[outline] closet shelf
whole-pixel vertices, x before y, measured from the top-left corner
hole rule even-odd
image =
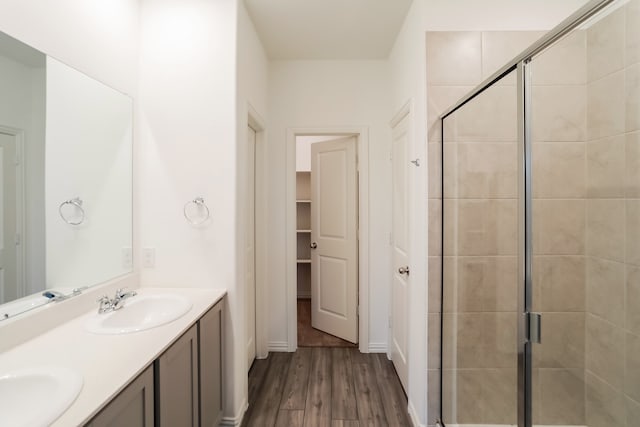
[[[298,259],[297,262],[299,264],[310,264],[311,262],[311,260],[309,259]]]
[[[311,200],[309,199],[299,199],[295,201],[298,203],[311,203]]]
[[[311,229],[297,229],[296,231],[299,233],[311,233]]]

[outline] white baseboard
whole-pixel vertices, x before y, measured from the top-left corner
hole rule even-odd
[[[289,347],[287,342],[285,341],[274,341],[268,343],[268,351],[271,352],[287,352],[289,351]]]
[[[245,398],[244,404],[240,407],[244,409],[242,409],[240,414],[234,417],[223,417],[220,422],[219,426],[233,426],[233,427],[241,425],[243,418],[247,411],[248,407],[248,403]]]
[[[370,353],[386,353],[387,351],[387,344],[385,343],[371,343],[370,341],[368,349]]]
[[[408,411],[410,419],[413,425],[413,427],[425,427],[425,425],[420,423],[418,415],[412,403],[413,402],[409,402],[408,407]]]

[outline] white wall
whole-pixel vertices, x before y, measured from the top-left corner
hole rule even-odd
[[[269,129],[268,152],[269,176],[269,266],[269,344],[271,348],[281,348],[287,344],[286,251],[286,151],[287,129],[305,127],[326,128],[363,126],[369,129],[369,167],[370,183],[369,200],[370,222],[369,266],[370,346],[378,351],[386,347],[390,264],[389,234],[390,230],[390,169],[389,152],[390,148],[388,78],[387,61],[271,61],[269,69]]]
[[[237,212],[247,213],[246,203],[248,167],[247,150],[249,115],[265,129],[257,129],[255,160],[255,240],[256,258],[254,262],[256,286],[256,354],[259,359],[267,356],[267,338],[266,319],[269,314],[268,308],[258,302],[265,300],[264,294],[266,286],[268,265],[266,261],[267,246],[266,229],[269,199],[266,170],[267,153],[266,136],[269,132],[267,107],[268,84],[268,60],[265,50],[243,2],[239,1],[238,7],[237,52],[237,103],[236,107],[237,141],[237,183],[239,191],[237,201]],[[238,283],[245,283],[246,263],[244,245],[240,243],[237,248],[237,265]],[[237,242],[245,242],[246,218],[243,214],[237,224]],[[246,375],[242,387],[246,390]],[[258,127],[256,122],[252,122],[252,126]],[[246,336],[243,342],[247,342]]]
[[[0,102],[0,125],[22,130],[24,134],[23,148],[24,154],[23,162],[25,181],[25,234],[23,240],[25,251],[25,291],[27,295],[45,289],[45,234],[44,197],[45,185],[44,168],[45,144],[44,139],[45,127],[45,86],[44,55],[40,67],[29,66],[0,55],[0,90],[3,102]]]
[[[139,108],[137,117],[139,153],[140,201],[139,218],[141,247],[155,248],[155,268],[142,269],[141,283],[148,286],[226,288],[228,292],[225,320],[225,417],[232,418],[241,413],[246,399],[246,361],[244,345],[244,296],[236,246],[238,239],[237,198],[239,194],[237,179],[236,78],[237,0],[231,0],[142,0],[141,26]],[[211,219],[200,227],[191,226],[183,216],[183,204],[201,195],[211,210]]]
[[[410,232],[410,262],[411,270],[409,290],[408,325],[409,359],[408,364],[409,374],[408,395],[410,416],[416,425],[424,425],[426,421],[426,405],[428,397],[426,391],[426,312],[426,303],[427,299],[426,284],[427,253],[426,246],[426,213],[427,199],[426,180],[428,163],[426,157],[426,72],[424,32],[424,0],[414,0],[390,55],[389,59],[391,90],[391,114],[396,114],[405,104],[410,103],[412,110],[410,136],[409,158],[419,158],[422,166],[410,168],[408,197],[410,198],[409,216]]]
[[[0,30],[61,61],[125,93],[135,95],[137,81],[139,0],[59,0],[54,2],[46,0],[3,0],[0,4]]]
[[[316,142],[330,141],[341,138],[340,136],[330,135],[318,135],[316,136],[300,136],[296,137],[296,171],[311,171],[311,145]]]
[[[132,160],[133,106],[131,98],[48,56],[46,76],[45,198],[46,230],[47,288],[74,288],[102,283],[131,272],[133,266],[123,263],[123,250],[132,251]],[[62,202],[77,197],[82,199],[85,213],[83,223],[75,227],[65,223],[60,216],[59,207]],[[82,219],[81,210],[66,204],[61,211],[72,223]]]

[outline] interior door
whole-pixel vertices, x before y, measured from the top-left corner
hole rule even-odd
[[[332,141],[315,143],[311,147],[311,247],[312,326],[323,331],[354,343],[358,341],[358,328],[357,307],[358,303],[357,224],[358,207],[357,178],[356,137],[352,136]]]
[[[407,391],[408,361],[408,304],[409,268],[408,264],[409,256],[408,215],[407,180],[409,160],[407,152],[408,140],[408,125],[409,117],[405,116],[392,130],[392,165],[393,187],[393,206],[392,210],[393,220],[392,244],[393,256],[393,270],[391,312],[391,358],[403,386]]]
[[[255,298],[256,293],[255,266],[255,154],[256,132],[249,126],[247,130],[248,135],[247,146],[247,170],[246,213],[245,256],[246,264],[245,279],[246,301],[246,314],[247,358],[248,362],[247,367],[250,368],[256,355],[256,341],[255,337],[256,333],[255,320],[256,305]]]
[[[19,298],[18,285],[18,255],[16,238],[18,234],[17,189],[17,149],[15,136],[0,132],[0,304],[9,301]]]

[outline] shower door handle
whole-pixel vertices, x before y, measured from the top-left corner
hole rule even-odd
[[[531,312],[527,313],[528,322],[528,342],[540,344],[542,336],[541,315],[540,313]]]

